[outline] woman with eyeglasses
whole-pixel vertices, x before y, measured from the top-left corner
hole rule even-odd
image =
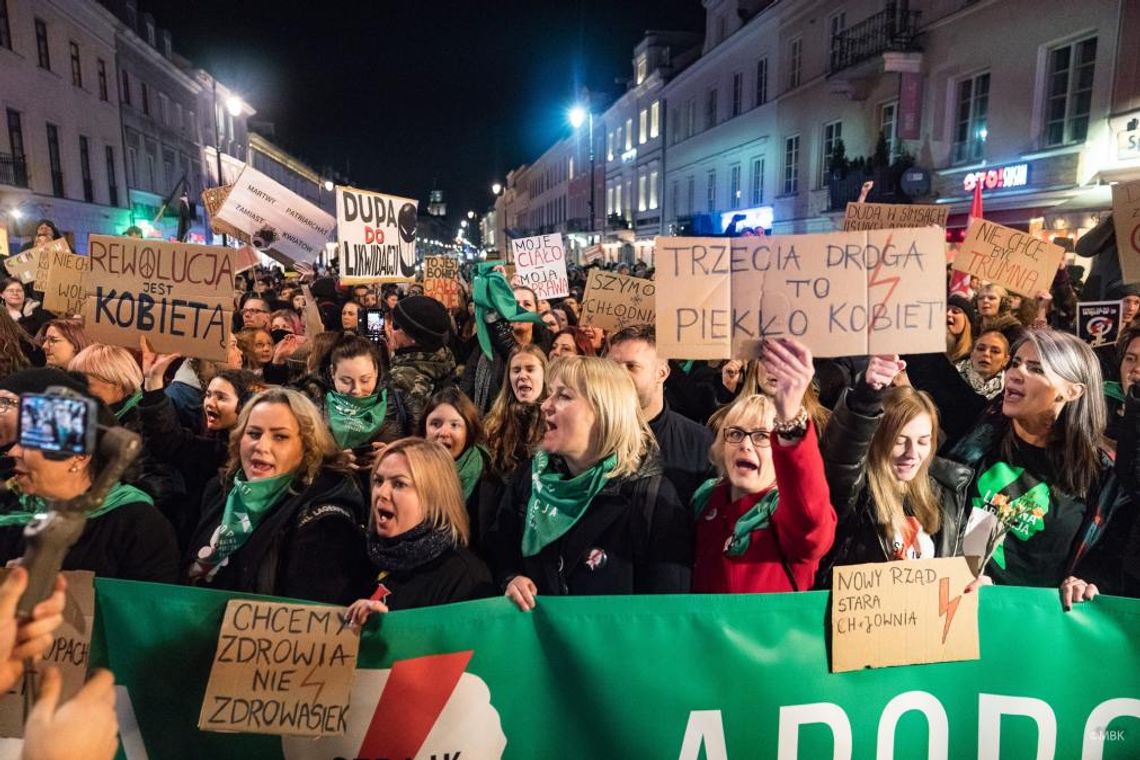
[[[46,323],[36,336],[36,341],[42,348],[47,366],[52,366],[65,370],[73,358],[91,343],[85,334],[82,321],[78,319],[55,319]]]
[[[758,394],[739,397],[722,416],[709,456],[721,476],[706,482],[692,497],[696,521],[696,547],[693,571],[693,591],[699,593],[745,593],[811,590],[819,562],[832,546],[837,518],[830,502],[814,424],[804,405],[804,396],[814,374],[810,349],[792,338],[765,342],[763,361],[776,382],[772,396]]]

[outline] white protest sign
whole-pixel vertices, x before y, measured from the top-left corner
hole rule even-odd
[[[271,250],[293,261],[315,262],[334,229],[335,219],[320,208],[251,167],[246,165],[226,197],[215,218],[250,236],[254,247],[261,250]]]
[[[569,292],[564,247],[561,235],[556,234],[511,239],[512,252],[517,269],[518,284],[532,289],[538,299],[547,299],[567,296]]]
[[[657,352],[667,358],[698,359],[757,358],[764,338],[794,337],[805,343],[817,357],[944,351],[946,306],[944,236],[940,228],[907,229],[766,237],[716,238],[657,237]]]
[[[411,199],[337,186],[336,194],[338,252],[340,260],[340,283],[345,284],[361,284],[377,282],[406,282],[415,280],[417,213],[417,203]]]

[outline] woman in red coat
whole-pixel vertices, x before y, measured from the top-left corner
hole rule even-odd
[[[836,522],[813,424],[803,406],[803,396],[813,376],[812,356],[807,347],[792,338],[766,341],[762,360],[777,382],[774,395],[752,395],[737,399],[722,415],[709,456],[722,477],[706,482],[692,498],[697,520],[693,591],[700,593],[744,593],[810,590],[820,561],[833,544]]]

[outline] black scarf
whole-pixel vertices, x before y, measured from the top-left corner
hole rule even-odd
[[[377,536],[373,531],[369,534],[367,548],[370,559],[377,568],[392,573],[399,573],[415,569],[436,559],[446,551],[454,547],[455,543],[447,529],[433,530],[426,520],[413,528],[395,537],[387,538]]]

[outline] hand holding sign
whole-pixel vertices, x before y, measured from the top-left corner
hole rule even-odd
[[[868,365],[864,373],[864,380],[868,386],[874,390],[878,391],[891,385],[899,374],[905,371],[907,362],[900,360],[898,354],[873,356],[869,358]]]
[[[776,386],[774,401],[777,423],[791,421],[798,415],[803,405],[804,395],[814,376],[811,351],[803,344],[792,338],[765,341],[762,359],[766,370],[775,378]]]
[[[171,363],[180,358],[181,354],[157,354],[150,345],[145,336],[140,336],[139,340],[142,360],[142,369],[144,376],[144,391],[161,390],[164,386],[164,376]]]
[[[25,729],[23,758],[49,759],[82,757],[91,760],[109,760],[114,757],[118,746],[118,722],[115,710],[114,678],[109,670],[99,669],[70,700],[59,706],[63,684],[63,679],[58,668],[49,666],[44,672],[39,698],[29,716]]]

